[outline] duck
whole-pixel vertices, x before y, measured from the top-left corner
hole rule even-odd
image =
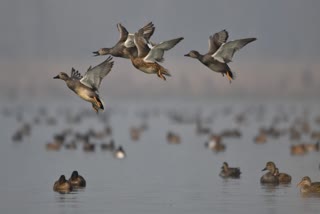
[[[124,159],[126,156],[126,154],[123,148],[121,147],[123,146],[119,146],[113,153],[114,157],[117,159]]]
[[[50,142],[52,143],[47,143],[46,146],[46,150],[49,151],[59,151],[61,147],[62,144],[60,144],[56,142]]]
[[[267,142],[267,136],[265,132],[266,131],[261,130],[260,131],[257,136],[254,137],[254,142],[257,144],[263,144]]]
[[[274,163],[270,161],[266,163],[266,167],[263,169],[261,170],[263,171],[268,170],[268,172],[263,175],[260,179],[260,183],[263,184],[279,184],[279,180],[278,176],[275,176],[275,171],[276,167]]]
[[[113,151],[115,146],[114,140],[112,138],[109,143],[101,143],[101,144],[100,146],[101,150],[109,151]]]
[[[280,173],[278,168],[276,168],[275,171],[274,175],[278,177],[279,183],[284,184],[292,183],[291,182],[292,179],[291,176],[285,173]]]
[[[246,38],[227,42],[229,35],[226,30],[222,30],[209,37],[209,49],[207,53],[203,55],[196,50],[192,50],[188,53],[183,56],[194,58],[199,60],[203,64],[213,71],[217,72],[222,74],[222,76],[226,75],[230,83],[235,77],[233,73],[228,65],[228,63],[232,61],[233,56],[235,52],[243,47],[248,44],[256,40],[256,38]]]
[[[143,35],[143,30],[140,29],[137,33],[134,34],[134,42],[136,46],[138,51],[138,55],[134,57],[134,55],[129,53],[130,55],[130,59],[134,67],[139,70],[147,74],[157,74],[160,79],[166,80],[166,76],[171,76],[170,72],[156,61],[163,61],[163,57],[164,51],[169,50],[172,48],[184,38],[181,37],[160,43],[156,45],[152,46],[147,42]],[[129,52],[126,49],[125,52]]]
[[[304,177],[303,177],[301,181],[297,184],[297,187],[300,187],[300,192],[303,193],[320,193],[320,182],[311,182],[311,181],[310,177],[306,176]]]
[[[83,151],[88,152],[94,152],[95,150],[95,144],[87,142],[84,142],[83,147]]]
[[[167,133],[167,142],[170,144],[180,144],[181,142],[180,136],[179,135],[174,133],[170,131]]]
[[[223,162],[223,164],[221,168],[221,172],[220,172],[219,176],[223,178],[239,178],[241,173],[240,170],[240,168],[233,168],[229,167],[228,163],[227,162]]]
[[[80,73],[73,68],[72,69],[70,78],[65,72],[61,72],[53,79],[60,79],[65,81],[69,89],[71,89],[75,93],[81,98],[86,101],[91,103],[93,108],[96,113],[100,110],[104,110],[104,105],[102,100],[100,97],[98,89],[99,89],[102,80],[111,70],[113,66],[112,57],[108,57],[105,61],[98,65],[92,68],[90,66],[84,76],[82,77]]]
[[[78,170],[77,172],[76,170],[72,172],[71,176],[68,181],[69,181],[69,182],[72,186],[74,188],[81,188],[86,187],[86,181],[82,176],[78,174]]]
[[[308,153],[308,151],[306,149],[304,144],[298,144],[294,145],[291,145],[290,147],[290,151],[291,155],[304,155]]]
[[[130,134],[131,140],[136,141],[138,141],[140,138],[142,131],[143,130],[139,127],[133,126],[130,128]]]
[[[319,151],[319,142],[315,142],[317,143],[305,143],[304,146],[306,150],[306,151],[310,152],[315,151]]]
[[[117,43],[111,48],[102,48],[97,51],[93,52],[94,56],[111,55],[115,57],[119,57],[129,59],[131,54],[135,56],[137,56],[137,49],[133,42],[134,36],[134,34],[128,32],[126,28],[120,23],[117,23],[117,28],[120,34],[120,37]],[[147,39],[149,40],[152,35],[153,35],[155,28],[152,22],[150,22],[141,28],[143,32],[143,36]],[[128,51],[123,51],[126,50]]]
[[[215,152],[221,152],[225,151],[226,147],[225,144],[222,143],[222,137],[220,135],[212,134],[210,137],[209,141],[205,143],[205,147],[209,148],[210,149]]]
[[[75,140],[71,141],[69,144],[65,144],[65,149],[70,150],[76,150],[77,148],[77,146]]]
[[[53,190],[60,193],[70,193],[73,189],[73,188],[69,181],[67,181],[64,175],[61,175],[59,179],[54,183]]]

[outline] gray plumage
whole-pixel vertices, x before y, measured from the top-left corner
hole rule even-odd
[[[239,178],[241,173],[240,170],[240,168],[233,168],[229,167],[227,163],[225,162],[224,161],[222,168],[221,166],[221,171],[219,175],[223,178]]]
[[[120,57],[129,59],[130,55],[137,56],[137,48],[135,47],[133,39],[134,39],[134,34],[129,33],[124,26],[120,23],[117,23],[117,28],[120,34],[120,37],[118,41],[113,47],[109,48],[102,48],[97,51],[93,52],[94,56],[105,55],[111,55],[115,57]],[[143,31],[143,36],[147,39],[149,40],[151,36],[152,36],[155,29],[155,28],[152,22],[150,22],[140,29],[141,30]]]
[[[92,103],[93,108],[97,113],[99,109],[104,109],[103,101],[100,98],[98,89],[99,89],[102,79],[112,70],[113,64],[112,57],[108,57],[105,61],[98,65],[92,68],[91,65],[82,78],[80,73],[73,68],[72,68],[70,78],[67,73],[62,72],[53,78],[56,79],[61,79],[65,81],[67,86],[82,99],[91,103]]]
[[[255,41],[257,38],[248,38],[231,41],[227,42],[229,36],[227,31],[223,30],[209,37],[209,48],[207,53],[203,55],[198,52],[199,51],[192,50],[187,54],[183,55],[185,56],[198,59],[199,61],[213,71],[220,73],[224,76],[225,73],[230,82],[234,79],[234,75],[231,70],[227,64],[232,61],[233,56],[235,52],[243,47],[249,43]]]

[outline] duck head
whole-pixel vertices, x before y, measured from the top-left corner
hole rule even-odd
[[[184,55],[184,56],[194,58],[199,58],[200,54],[198,51],[193,50],[192,49],[189,53]]]
[[[266,167],[263,169],[261,170],[263,171],[267,170],[272,173],[274,174],[276,167],[274,163],[270,161],[266,163]]]
[[[223,162],[223,164],[221,168],[222,170],[227,171],[228,169],[228,163],[227,162]]]
[[[65,181],[66,183],[66,179],[64,175],[61,175],[58,181],[59,181],[60,184],[64,183]]]
[[[78,176],[78,172],[77,171],[73,171],[71,175],[71,179],[76,179]]]
[[[311,181],[310,177],[306,176],[304,177],[303,177],[301,181],[296,185],[298,186],[311,186]]]
[[[64,73],[65,72],[61,72],[56,76],[52,78],[57,79],[65,80],[65,81],[69,79],[69,78],[68,74]]]
[[[96,56],[105,55],[110,54],[110,48],[102,48],[97,51],[91,53],[95,54],[93,55]]]

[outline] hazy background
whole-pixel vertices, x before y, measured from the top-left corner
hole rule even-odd
[[[135,69],[129,60],[116,58],[113,70],[104,80],[100,90],[104,97],[187,96],[209,97],[231,95],[316,96],[320,89],[319,58],[319,10],[320,2],[316,0],[225,0],[218,1],[206,0],[201,1],[187,0],[160,0],[117,1],[95,0],[90,1],[80,0],[6,0],[1,2],[0,13],[0,63],[1,67],[0,94],[11,97],[19,97],[27,95],[37,96],[66,96],[72,99],[68,90],[63,82],[51,79],[60,71],[69,72],[74,67],[84,73],[90,65],[95,65],[103,61],[106,57],[93,57],[91,52],[103,47],[111,47],[117,42],[119,35],[115,24],[121,22],[131,33],[151,21],[156,25],[156,31],[151,40],[157,42],[182,36],[186,38],[169,52],[166,53],[164,66],[171,71],[172,77],[166,82],[161,81],[156,75],[147,75]],[[203,53],[207,52],[208,36],[223,29],[228,29],[231,40],[247,37],[258,37],[257,41],[248,45],[236,54],[230,66],[238,78],[231,84],[219,74],[213,72],[195,60],[182,56],[191,49],[195,49]]]

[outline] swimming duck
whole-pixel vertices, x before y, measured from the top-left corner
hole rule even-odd
[[[82,176],[78,174],[78,171],[73,171],[71,175],[71,176],[68,181],[69,181],[69,183],[73,186],[71,187],[78,188],[82,188],[86,186],[86,181]]]
[[[222,137],[219,135],[217,135],[213,134],[212,136],[211,134],[209,141],[205,143],[205,147],[209,148],[210,149],[215,152],[220,152],[224,151],[226,147],[225,144],[222,143]]]
[[[297,144],[295,145],[291,145],[290,148],[291,155],[304,155],[308,153],[308,151],[306,149],[304,144]]]
[[[123,148],[121,147],[123,146],[119,146],[114,152],[113,154],[115,158],[120,159],[124,159],[126,156],[126,154]]]
[[[149,74],[157,74],[160,79],[166,80],[165,76],[171,76],[168,70],[164,68],[164,67],[157,63],[157,61],[163,61],[163,57],[164,51],[168,50],[172,48],[183,39],[182,37],[175,39],[163,42],[157,45],[151,47],[146,40],[143,35],[143,30],[140,29],[138,32],[134,34],[134,42],[136,46],[138,51],[138,55],[136,56],[130,54],[130,58],[132,63],[134,67],[143,72]],[[124,51],[128,52],[128,50]]]
[[[98,65],[92,68],[90,66],[84,76],[82,77],[80,73],[72,68],[71,74],[70,78],[66,73],[62,72],[58,75],[53,78],[56,79],[60,79],[65,81],[69,89],[76,93],[82,99],[91,103],[94,110],[97,114],[99,109],[104,109],[103,101],[100,98],[98,90],[100,86],[102,79],[110,72],[113,65],[112,57],[108,57],[105,61]]]
[[[308,150],[308,152],[315,151],[319,151],[319,142],[315,142],[317,143],[305,143],[304,146],[307,152]]]
[[[261,129],[258,135],[254,137],[254,142],[257,144],[262,144],[267,142],[267,137],[266,133],[262,130]]]
[[[60,193],[68,193],[72,191],[73,190],[72,186],[69,181],[67,181],[64,175],[61,175],[59,179],[59,180],[54,183],[53,190]]]
[[[137,49],[135,45],[133,40],[134,38],[134,34],[128,33],[128,32],[124,26],[123,27],[121,23],[117,23],[117,27],[120,34],[120,37],[116,45],[111,48],[102,48],[97,51],[93,52],[94,56],[104,55],[108,55],[109,54],[115,57],[120,57],[129,59],[131,53],[133,56],[137,56]],[[150,22],[143,27],[141,28],[143,32],[143,35],[148,41],[150,38],[153,34],[155,28],[152,22]],[[123,51],[126,49],[128,51]]]
[[[94,152],[95,150],[95,144],[87,142],[84,142],[83,147],[83,151],[88,152]]]
[[[284,184],[292,183],[291,182],[291,178],[292,180],[291,176],[285,173],[280,173],[278,168],[276,168],[275,171],[274,175],[278,177],[279,183]]]
[[[70,150],[76,150],[77,148],[77,146],[75,140],[71,141],[69,144],[65,144],[65,149]]]
[[[101,143],[100,147],[102,151],[103,150],[106,150],[113,151],[115,146],[114,140],[110,140],[110,142],[108,143]]]
[[[170,144],[180,144],[181,142],[180,136],[179,135],[174,133],[170,131],[167,133],[167,142]]]
[[[268,162],[267,161],[266,166],[262,171],[268,170],[268,172],[261,177],[260,182],[260,183],[265,184],[279,184],[279,179],[276,175],[275,177],[275,171],[276,167],[274,163],[272,162]]]
[[[130,134],[131,140],[136,141],[138,141],[140,138],[142,131],[143,130],[139,127],[136,127],[134,126],[130,128]]]
[[[210,69],[214,71],[222,74],[222,76],[226,75],[230,83],[234,79],[234,75],[229,67],[227,63],[231,62],[233,56],[235,52],[243,47],[249,43],[255,41],[257,38],[248,38],[231,41],[227,42],[229,36],[227,30],[223,30],[209,37],[209,49],[207,53],[203,55],[197,51],[193,50],[183,56],[199,59],[198,60]]]
[[[219,175],[223,178],[239,178],[241,173],[240,170],[240,168],[233,168],[229,167],[227,162],[224,162],[221,168],[222,169]]]
[[[303,193],[320,193],[320,182],[311,182],[311,181],[310,177],[306,176],[305,177],[301,178],[303,179],[296,185],[300,187],[300,192]]]

